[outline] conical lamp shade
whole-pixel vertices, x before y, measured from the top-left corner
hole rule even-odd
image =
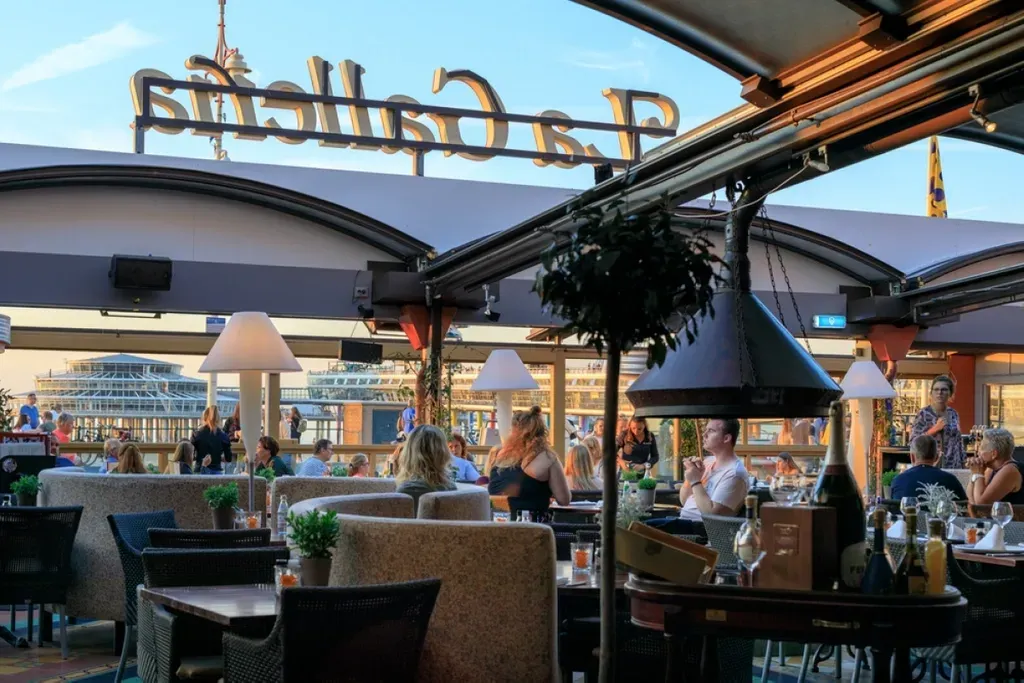
[[[471,387],[471,391],[508,391],[537,390],[539,386],[514,350],[508,349],[499,349],[491,352],[484,366]]]
[[[868,360],[862,360],[853,362],[840,384],[843,391],[842,400],[862,399],[879,399],[894,398],[897,394],[876,364]]]
[[[303,369],[265,312],[240,312],[233,314],[199,369],[200,373],[254,371],[270,373],[298,372]]]

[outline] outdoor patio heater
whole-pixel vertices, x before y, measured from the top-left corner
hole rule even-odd
[[[827,416],[831,402],[839,399],[843,391],[751,291],[749,251],[749,227],[764,200],[747,188],[728,217],[725,230],[725,260],[729,268],[726,284],[715,293],[713,299],[714,315],[698,320],[696,340],[688,345],[684,337],[675,351],[670,351],[663,365],[647,370],[626,391],[637,416],[683,418],[739,418],[778,417],[785,418]]]

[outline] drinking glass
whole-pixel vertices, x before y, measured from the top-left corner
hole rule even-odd
[[[259,511],[248,512],[243,510],[238,510],[235,516],[235,529],[257,529],[263,527],[263,513]]]
[[[534,520],[531,511],[524,510],[519,512],[519,522],[530,523]]]
[[[511,517],[509,512],[503,511],[494,511],[492,517],[494,522],[506,523],[510,522]]]
[[[594,543],[572,543],[570,546],[570,556],[572,560],[572,568],[574,572],[581,571],[592,571],[594,560]]]
[[[900,509],[905,518],[908,509],[912,508],[917,509],[919,506],[919,502],[917,498],[912,496],[906,496],[901,499],[900,504]]]
[[[0,506],[13,506],[13,495],[9,494],[3,494],[0,498]]]
[[[796,477],[783,475],[778,475],[773,478],[770,490],[772,498],[777,504],[781,504],[785,506],[790,506],[803,494],[803,490],[800,485]]]
[[[933,512],[934,516],[945,521],[947,529],[951,529],[958,514],[957,506],[953,501],[943,500],[936,505],[936,508]]]
[[[281,564],[275,567],[275,584],[276,592],[279,596],[283,588],[296,587],[300,585],[300,577],[296,571],[284,564]]]
[[[1010,522],[1013,518],[1013,512],[1012,505],[1008,502],[1004,502],[1000,501],[993,504],[991,511],[991,518],[1001,527],[1005,528],[1006,524]]]

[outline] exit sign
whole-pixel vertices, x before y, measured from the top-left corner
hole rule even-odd
[[[846,326],[846,316],[840,315],[813,315],[813,327],[817,329],[844,329]]]

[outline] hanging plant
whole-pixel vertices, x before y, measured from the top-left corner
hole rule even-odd
[[[11,410],[11,405],[13,401],[13,396],[8,389],[0,388],[0,432],[9,432],[13,429],[14,423],[14,419]]]
[[[573,217],[578,230],[570,236],[555,240],[541,254],[542,266],[533,287],[553,316],[566,321],[564,332],[576,335],[606,357],[606,388],[619,387],[621,354],[641,346],[647,347],[647,366],[662,365],[669,349],[676,349],[683,334],[688,343],[695,339],[697,318],[713,312],[710,302],[724,262],[711,251],[712,243],[701,233],[689,234],[673,228],[671,206],[667,201],[661,209],[645,214],[631,214],[625,201],[618,200],[600,209],[575,210]],[[615,594],[614,532],[617,503],[616,478],[608,475],[604,482],[602,518],[602,547],[606,557],[601,576],[601,643],[600,682],[611,682],[614,669]],[[604,424],[615,425],[618,412],[618,391],[605,391]],[[615,439],[604,439],[602,463],[603,472],[616,472]]]

